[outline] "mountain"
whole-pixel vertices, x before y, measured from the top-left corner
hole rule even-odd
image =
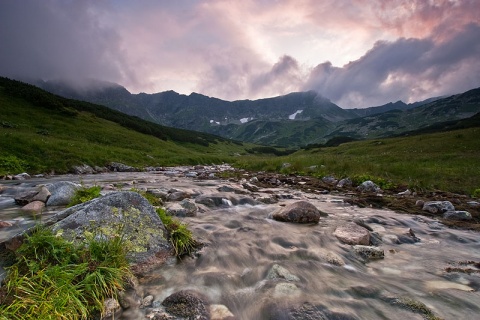
[[[150,121],[171,127],[189,129],[214,134],[230,139],[267,145],[286,147],[297,147],[312,144],[321,144],[335,137],[346,137],[358,139],[385,137],[420,129],[434,124],[457,119],[467,118],[480,111],[480,89],[475,89],[465,93],[447,97],[437,97],[409,104],[399,101],[364,109],[342,109],[315,91],[297,92],[277,97],[255,100],[227,101],[195,93],[185,95],[170,91],[151,94],[132,94],[120,85],[95,81],[90,84],[76,87],[70,83],[63,81],[37,83],[42,88],[61,95],[104,105],[116,110]]]
[[[74,165],[87,164],[91,166],[104,166],[110,162],[120,162],[137,167],[187,164],[205,164],[231,162],[235,155],[248,153],[242,143],[231,141],[221,137],[193,131],[162,126],[136,117],[130,116],[100,105],[69,99],[54,95],[31,85],[0,77],[0,165],[0,175],[25,171],[39,173],[54,170],[58,173],[65,173]]]

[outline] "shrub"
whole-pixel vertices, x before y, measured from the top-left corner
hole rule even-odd
[[[474,198],[480,198],[480,188],[476,188],[478,189],[475,189],[472,195]]]
[[[188,229],[186,224],[180,222],[179,220],[168,215],[164,209],[160,208],[156,210],[164,225],[168,233],[168,238],[174,249],[175,255],[179,257],[185,255],[190,255],[200,245],[193,237],[192,232]]]
[[[82,203],[92,200],[92,199],[100,197],[101,186],[95,186],[88,188],[84,186],[80,187],[82,188],[77,189],[72,199],[68,205],[68,207],[69,207]]]
[[[0,156],[0,174],[4,173],[6,174],[10,174],[17,173],[25,171],[26,163],[26,162],[12,155],[7,155],[9,156]]]
[[[23,245],[17,250],[15,263],[9,268],[5,283],[0,292],[0,319],[89,319],[102,312],[105,299],[117,296],[131,276],[124,245],[120,236],[106,240],[102,237],[92,238],[85,244],[77,245],[53,234],[49,229],[37,229],[33,234],[27,237]]]

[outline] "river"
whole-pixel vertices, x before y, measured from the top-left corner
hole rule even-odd
[[[136,292],[144,296],[152,295],[156,306],[170,294],[183,289],[190,289],[202,293],[214,304],[225,305],[238,320],[272,319],[272,309],[279,310],[297,305],[320,306],[329,312],[319,313],[326,319],[346,319],[350,316],[359,319],[428,319],[430,312],[442,319],[480,319],[480,274],[476,267],[480,261],[480,238],[478,232],[452,229],[430,218],[396,213],[389,210],[356,207],[344,202],[346,195],[307,193],[281,186],[273,189],[263,189],[246,195],[230,194],[234,197],[271,197],[276,195],[279,201],[271,204],[226,206],[212,209],[199,205],[197,216],[181,218],[205,245],[197,255],[179,260],[171,259],[169,263],[153,271],[141,280]],[[155,188],[163,190],[175,189],[184,191],[193,196],[218,193],[217,188],[227,186],[237,190],[242,188],[239,182],[219,179],[201,180],[184,176],[192,168],[180,167],[152,173],[114,173],[78,176],[71,175],[34,179],[25,182],[13,181],[1,181],[2,185],[9,188],[21,188],[61,180],[81,182],[87,185],[114,185],[125,190],[134,187],[138,189]],[[352,246],[341,243],[333,234],[336,228],[355,219],[361,219],[381,241],[378,245],[386,253],[383,259],[367,261],[353,251]],[[275,221],[267,218],[268,214],[298,200],[307,200],[329,216],[320,218],[320,223],[303,225]],[[61,208],[52,208],[41,217],[35,217],[21,212],[12,202],[12,191],[0,194],[0,220],[16,221],[15,227],[0,229],[0,239],[4,239]],[[152,309],[129,308],[122,313],[121,319],[145,319]],[[275,264],[289,271],[291,279],[270,279],[268,273]],[[413,233],[418,241],[409,241],[409,236]],[[422,302],[428,309],[424,313],[422,307]]]

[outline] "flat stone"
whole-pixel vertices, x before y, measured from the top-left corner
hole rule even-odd
[[[41,201],[33,201],[29,203],[21,208],[24,211],[39,213],[40,212],[45,208],[45,203]]]
[[[346,244],[355,245],[370,245],[370,234],[368,230],[356,224],[356,223],[351,222],[336,228],[333,234],[342,242]]]

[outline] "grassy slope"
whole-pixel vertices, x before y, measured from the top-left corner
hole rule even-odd
[[[22,169],[31,173],[46,172],[54,170],[58,173],[66,172],[74,165],[85,164],[102,166],[113,160],[135,166],[153,165],[208,164],[214,162],[231,161],[233,153],[245,153],[244,147],[223,139],[214,140],[211,136],[180,130],[178,134],[182,141],[174,141],[176,131],[168,132],[169,128],[165,128],[155,125],[154,129],[160,128],[163,140],[152,135],[144,134],[95,115],[90,112],[75,110],[76,104],[70,100],[63,99],[59,102],[67,102],[65,108],[56,108],[38,104],[27,99],[12,96],[5,88],[0,86],[0,174],[17,173],[19,168],[12,169],[12,162],[19,160]],[[150,124],[142,120],[138,123],[143,128]],[[48,95],[55,103],[58,97]],[[97,108],[93,105],[88,104],[88,108]],[[83,103],[79,103],[81,108]]]
[[[254,159],[242,158],[238,164],[242,167],[253,170],[270,170],[277,171],[282,170],[287,173],[309,173],[308,167],[319,166],[309,174],[321,176],[332,174],[338,178],[350,176],[368,175],[392,181],[396,184],[403,184],[415,189],[437,189],[468,194],[472,194],[475,189],[480,188],[480,178],[479,174],[480,162],[480,126],[466,129],[408,137],[361,141],[348,143],[335,147],[300,151],[285,157]],[[292,163],[292,167],[281,169],[284,162]]]

